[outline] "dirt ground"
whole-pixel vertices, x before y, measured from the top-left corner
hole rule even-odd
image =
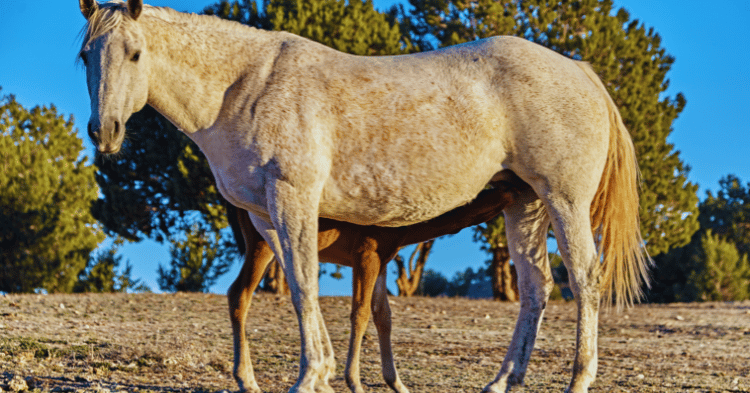
[[[44,392],[196,392],[237,391],[237,386],[231,376],[232,342],[225,297],[217,294],[170,294],[8,295],[0,298],[0,387],[6,392],[21,389]],[[599,332],[599,374],[591,392],[750,392],[750,302],[655,305],[642,305],[619,313],[602,311]],[[511,336],[519,305],[480,300],[444,298],[391,298],[394,325],[393,338],[398,371],[411,392],[479,392],[497,374]],[[287,392],[297,377],[299,341],[296,319],[290,300],[269,295],[256,295],[247,327],[258,383],[266,392]],[[575,305],[560,301],[549,304],[523,387],[516,388],[517,392],[563,392],[569,377],[575,342]],[[342,376],[348,342],[350,299],[338,297],[321,298],[322,307],[339,365],[332,387],[338,392],[348,392]],[[368,392],[389,392],[380,375],[377,336],[372,322],[365,338],[362,360],[363,385]]]

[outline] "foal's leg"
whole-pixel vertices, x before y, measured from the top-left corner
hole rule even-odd
[[[381,358],[381,365],[383,376],[386,382],[395,392],[402,393],[409,393],[408,389],[404,386],[399,377],[395,367],[391,341],[390,337],[391,333],[391,311],[388,303],[386,281],[387,270],[384,265],[377,279],[371,303],[374,320],[378,332]]]
[[[326,349],[321,334],[326,334],[321,328],[323,322],[318,301],[318,255],[317,238],[318,222],[317,211],[319,193],[303,192],[285,181],[277,180],[267,186],[268,212],[273,226],[257,217],[252,217],[253,224],[268,242],[274,245],[277,257],[285,273],[292,295],[292,299],[298,318],[301,342],[300,371],[298,379],[294,386],[290,389],[290,393],[333,392],[328,383],[330,368],[325,353]]]
[[[484,388],[484,392],[499,393],[509,391],[512,386],[522,384],[547,301],[554,284],[550,270],[547,252],[546,239],[550,221],[541,200],[529,188],[514,203],[505,209],[506,231],[510,251],[517,273],[521,308],[512,339],[499,373],[494,381]]]
[[[239,218],[246,247],[245,262],[239,275],[230,287],[228,293],[229,312],[232,325],[234,346],[234,362],[233,375],[239,386],[241,392],[261,393],[261,391],[256,382],[250,357],[245,325],[246,319],[251,303],[253,294],[259,284],[268,265],[273,259],[273,253],[271,249],[252,225],[246,212],[241,210],[240,214],[245,216]]]
[[[345,373],[347,384],[353,393],[364,393],[360,379],[359,359],[361,348],[361,343],[370,319],[370,305],[372,301],[372,295],[381,265],[380,258],[376,250],[378,245],[376,240],[367,238],[362,246],[363,250],[357,254],[358,260],[352,261],[353,273],[352,284],[353,288],[352,301],[352,309],[350,317],[352,329],[351,333]]]

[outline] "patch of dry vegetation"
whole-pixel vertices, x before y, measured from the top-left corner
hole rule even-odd
[[[111,392],[211,392],[238,389],[232,378],[232,338],[225,297],[217,294],[154,294],[11,295],[0,298],[0,386],[3,390]],[[750,392],[750,302],[639,306],[621,313],[601,313],[599,376],[591,392]],[[414,392],[478,392],[498,371],[513,329],[519,306],[483,300],[432,298],[392,298],[395,355],[402,380]],[[261,294],[255,297],[247,328],[259,386],[269,392],[286,392],[297,377],[299,335],[293,309],[289,300]],[[553,301],[548,307],[524,386],[518,392],[561,392],[565,388],[574,354],[575,304]],[[332,386],[338,392],[348,392],[342,376],[348,341],[350,300],[346,298],[321,298],[322,308],[340,367]],[[371,392],[390,392],[381,379],[376,333],[371,323],[363,344],[362,369],[364,388]]]

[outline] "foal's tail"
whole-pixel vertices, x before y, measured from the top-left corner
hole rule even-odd
[[[651,262],[649,257],[642,248],[643,242],[640,231],[638,186],[639,172],[632,140],[613,101],[607,92],[605,87],[592,68],[586,63],[578,63],[585,73],[601,90],[607,101],[610,120],[610,133],[608,154],[603,174],[595,197],[591,206],[592,229],[597,243],[598,253],[603,259],[603,273],[601,290],[605,304],[610,304],[614,299],[619,309],[624,305],[630,305],[643,297],[642,284],[649,285],[648,268]]]

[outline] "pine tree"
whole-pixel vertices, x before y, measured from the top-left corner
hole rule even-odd
[[[589,62],[597,72],[620,110],[624,121],[633,138],[642,176],[640,215],[642,231],[648,252],[653,256],[687,244],[698,227],[696,186],[687,181],[688,167],[683,163],[673,145],[667,142],[673,122],[687,103],[682,93],[670,98],[664,94],[670,83],[666,77],[675,59],[661,47],[661,39],[653,28],[647,28],[636,20],[631,20],[627,11],[622,8],[614,12],[612,0],[551,1],[533,0],[495,1],[491,0],[409,0],[412,9],[399,15],[403,25],[410,29],[412,41],[427,49],[435,45],[441,46],[452,45],[496,35],[513,35],[523,37],[574,59]]]
[[[389,55],[405,53],[410,49],[410,43],[401,33],[399,26],[387,14],[376,11],[371,1],[316,0],[312,1],[294,0],[266,0],[260,9],[255,1],[247,0],[230,2],[225,0],[205,8],[204,13],[236,21],[259,28],[270,30],[282,30],[305,37],[343,52],[359,55]]]
[[[735,244],[741,254],[750,254],[750,182],[743,186],[741,181],[736,175],[727,175],[719,181],[720,189],[715,197],[711,191],[707,192],[706,198],[699,206],[700,213],[699,218],[701,228],[710,229],[716,234],[722,236]]]
[[[128,260],[118,274],[118,271],[122,265],[122,256],[116,255],[118,248],[122,243],[122,239],[117,238],[112,246],[97,253],[93,253],[89,259],[86,269],[79,273],[78,281],[74,287],[73,292],[94,292],[98,293],[113,292],[126,292],[130,290],[137,292],[150,292],[150,288],[141,282],[141,280],[132,278],[132,266]]]
[[[420,283],[416,294],[423,296],[434,297],[444,295],[448,289],[449,285],[447,278],[440,273],[432,269],[425,269],[422,275]]]
[[[727,175],[719,181],[720,189],[716,195],[709,191],[705,199],[699,205],[699,216],[700,230],[694,234],[692,240],[687,246],[677,248],[655,258],[656,268],[653,273],[653,284],[648,296],[649,300],[659,302],[704,300],[717,299],[722,296],[717,288],[724,288],[727,284],[721,282],[725,278],[732,283],[741,282],[745,273],[743,259],[749,255],[750,247],[750,233],[747,228],[750,224],[750,183],[744,186],[738,177],[732,175]],[[724,271],[736,261],[734,272]],[[730,293],[738,293],[741,298],[741,291],[731,290]]]
[[[191,292],[207,292],[220,276],[227,272],[231,264],[231,259],[223,258],[224,254],[229,252],[233,247],[223,243],[220,234],[195,225],[187,231],[185,240],[173,244],[171,248],[171,258],[170,267],[165,267],[160,264],[158,268],[158,284],[161,290],[172,292],[180,291]]]
[[[81,270],[85,268],[89,255],[105,237],[90,212],[91,203],[96,200],[98,190],[94,181],[94,169],[82,155],[83,145],[75,130],[72,116],[67,120],[58,114],[54,106],[25,109],[11,95],[0,99],[0,185],[0,292],[31,292],[41,289],[51,292],[71,292]]]
[[[744,300],[750,298],[750,265],[747,254],[741,255],[733,243],[724,239],[720,235],[714,234],[709,228],[700,238],[699,248],[691,256],[693,268],[688,280],[687,290],[688,296],[691,300],[718,301]]]

